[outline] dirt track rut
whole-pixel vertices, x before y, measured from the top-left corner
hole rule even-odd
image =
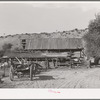
[[[42,73],[33,78],[33,81],[31,81],[30,82],[29,77],[26,77],[18,79],[17,76],[13,82],[12,83],[9,79],[9,77],[6,77],[2,80],[5,81],[1,84],[0,85],[1,88],[100,88],[100,68],[84,69],[69,69],[63,68],[65,69],[61,68],[63,69],[56,69],[50,70],[46,72],[42,72]]]

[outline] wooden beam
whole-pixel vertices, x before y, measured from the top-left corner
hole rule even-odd
[[[72,51],[70,51],[70,66],[72,69]]]
[[[58,59],[56,57],[56,66],[55,66],[57,69],[58,65],[58,60],[57,62]]]
[[[48,69],[48,65],[47,58],[45,58],[45,65],[46,71]]]
[[[53,58],[53,62],[55,68],[55,60]]]
[[[47,59],[47,63],[48,69],[50,69],[49,60],[50,59]]]
[[[51,58],[52,62],[51,60],[52,64],[53,65],[54,65],[54,62],[53,58]],[[53,66],[53,68],[54,67],[56,66]]]
[[[80,57],[82,57],[81,52],[80,50]]]
[[[59,59],[58,57],[57,59],[57,66],[58,68],[60,64]]]

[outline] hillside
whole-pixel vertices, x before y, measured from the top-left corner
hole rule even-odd
[[[23,38],[29,38],[30,36],[36,38],[42,37],[47,38],[60,38],[58,37],[65,38],[82,38],[83,35],[86,34],[87,30],[88,32],[88,29],[78,30],[79,29],[74,29],[74,30],[59,32],[61,31],[50,33],[45,33],[47,32],[39,33],[31,33],[19,34],[13,35],[1,36],[0,39],[0,51],[2,49],[2,45],[5,43],[9,43],[13,44],[12,50],[13,49],[20,46],[20,39]]]

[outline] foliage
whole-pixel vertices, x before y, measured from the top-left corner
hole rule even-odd
[[[22,50],[18,47],[14,48],[14,51],[17,51]]]
[[[0,57],[2,57],[6,51],[7,51],[11,50],[12,46],[12,44],[10,43],[6,43],[8,44],[4,44],[2,47],[2,50],[0,50]]]
[[[97,14],[95,17],[95,19],[91,21],[90,22],[88,26],[88,30],[87,34],[83,35],[85,36],[83,37],[86,42],[86,52],[87,56],[91,57],[92,55],[92,57],[95,56],[99,56],[100,54],[100,14]]]
[[[4,51],[2,50],[0,50],[0,56],[1,58],[4,54]]]
[[[12,48],[12,44],[10,43],[5,43],[2,47],[2,48],[4,51],[9,50]]]

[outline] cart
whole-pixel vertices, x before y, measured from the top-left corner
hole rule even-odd
[[[11,58],[9,62],[10,66],[9,76],[11,81],[15,80],[14,79],[14,76],[17,76],[19,78],[23,77],[25,75],[29,75],[30,77],[31,82],[33,78],[33,74],[35,77],[35,74],[40,73],[42,71],[42,67],[40,66],[39,65],[39,64],[32,61],[28,62],[23,62],[24,59],[22,59],[22,61],[16,57],[12,59]]]

